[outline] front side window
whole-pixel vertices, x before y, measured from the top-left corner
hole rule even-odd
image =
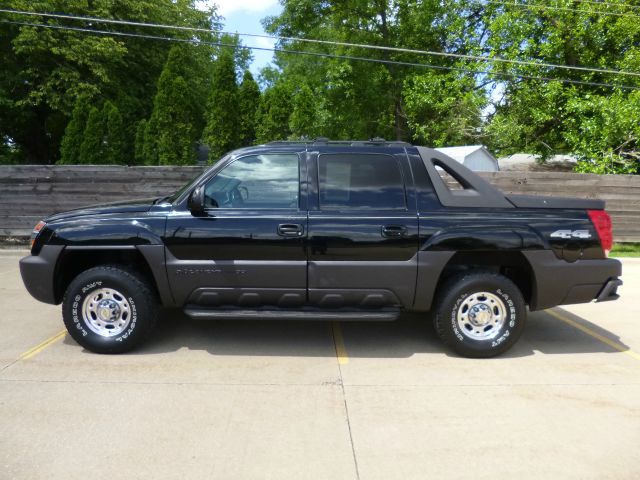
[[[299,177],[298,156],[294,154],[265,154],[243,157],[236,160],[222,169],[205,187],[205,207],[210,208],[281,209],[297,209],[299,194]]]
[[[319,156],[319,182],[320,208],[324,210],[366,209],[389,210],[406,210],[406,205],[404,183],[398,162],[393,156],[381,154],[358,154],[352,155],[328,154]]]

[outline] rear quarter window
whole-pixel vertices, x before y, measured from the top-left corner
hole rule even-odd
[[[399,162],[394,156],[381,154],[321,154],[318,159],[319,199],[321,210],[407,210],[406,202],[405,187]]]

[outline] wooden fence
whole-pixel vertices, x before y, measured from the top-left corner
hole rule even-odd
[[[134,167],[112,166],[0,166],[0,237],[13,237],[28,236],[36,222],[50,214],[82,206],[138,198],[147,198],[165,195],[175,190],[202,171],[204,167]],[[607,201],[607,208],[613,219],[615,241],[640,242],[640,176],[622,175],[599,175],[553,172],[494,172],[481,175],[506,193],[560,196],[570,196],[584,198],[599,198]]]

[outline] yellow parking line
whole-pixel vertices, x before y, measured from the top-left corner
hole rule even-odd
[[[64,330],[51,337],[34,347],[21,354],[19,358],[21,360],[25,360],[33,357],[45,349],[49,346],[62,339],[66,334],[66,330]]]
[[[349,363],[349,359],[344,342],[344,339],[341,330],[339,322],[333,322],[332,329],[334,342],[336,353],[337,360],[340,365],[345,365]]]
[[[616,350],[625,354],[637,360],[640,360],[640,354],[637,353],[631,350],[627,347],[604,336],[581,324],[553,310],[547,310],[545,312],[594,338]]]

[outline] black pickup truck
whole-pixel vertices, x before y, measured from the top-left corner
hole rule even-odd
[[[168,197],[84,208],[54,215],[37,224],[33,232],[31,254],[20,261],[22,279],[32,296],[45,303],[62,304],[64,322],[71,336],[82,346],[97,353],[121,353],[139,344],[153,328],[160,307],[180,308],[195,319],[395,320],[403,312],[424,312],[425,319],[432,318],[439,336],[461,356],[488,357],[503,353],[515,343],[525,327],[526,312],[567,304],[617,299],[621,262],[606,257],[612,245],[611,222],[602,201],[505,195],[459,163],[435,150],[399,142],[318,142],[279,142],[233,151],[183,188]]]

